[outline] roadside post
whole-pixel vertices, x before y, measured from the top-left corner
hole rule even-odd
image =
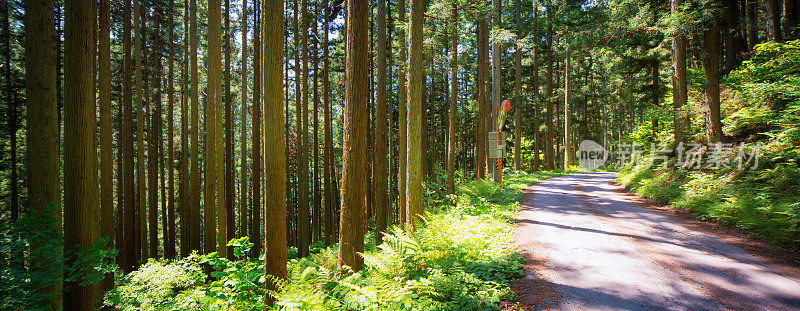
[[[496,118],[495,122],[496,126],[495,131],[489,132],[487,136],[488,142],[488,152],[489,158],[495,159],[494,175],[494,179],[498,184],[502,184],[502,161],[506,156],[506,141],[507,135],[502,130],[506,117],[511,108],[511,104],[509,100],[504,100],[501,105],[495,107],[495,112]]]

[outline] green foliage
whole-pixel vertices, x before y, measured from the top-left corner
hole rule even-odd
[[[67,254],[75,259],[68,264],[63,253],[64,235],[57,229],[60,224],[57,218],[52,217],[56,205],[51,205],[42,210],[32,209],[14,222],[0,222],[0,253],[10,255],[9,257],[0,259],[0,310],[35,310],[46,309],[52,302],[52,296],[38,289],[52,287],[60,282],[77,282],[81,285],[95,284],[101,281],[105,273],[113,272],[117,268],[112,259],[116,256],[116,250],[107,247],[109,239],[104,237],[84,248],[79,248]],[[62,291],[67,292],[72,289],[65,283]]]
[[[361,271],[353,272],[347,267],[336,269],[338,246],[317,249],[308,257],[291,259],[288,264],[288,280],[267,279],[263,278],[263,261],[249,259],[245,256],[252,244],[245,238],[231,240],[236,260],[221,259],[214,253],[202,256],[193,255],[180,261],[152,261],[125,277],[116,288],[106,296],[106,305],[125,310],[262,310],[264,295],[271,295],[277,301],[273,309],[282,310],[498,310],[499,301],[512,297],[508,280],[522,275],[523,258],[512,249],[513,235],[512,218],[518,211],[522,188],[542,178],[559,175],[551,172],[528,174],[522,172],[506,173],[502,187],[488,180],[466,181],[458,187],[457,195],[448,199],[442,190],[442,173],[439,168],[426,184],[426,210],[423,218],[426,225],[411,234],[394,225],[384,237],[384,243],[368,247],[362,255],[365,264]],[[274,282],[280,290],[265,292],[263,282]],[[208,276],[203,271],[203,265],[208,266]],[[370,234],[364,240],[374,240]]]

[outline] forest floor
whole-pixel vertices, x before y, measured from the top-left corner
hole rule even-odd
[[[718,310],[723,309],[746,310],[800,310],[800,260],[796,254],[751,239],[741,232],[711,223],[699,222],[666,206],[658,206],[629,193],[613,182],[616,173],[580,173],[543,180],[526,189],[515,232],[517,249],[526,259],[524,276],[513,283],[511,288],[517,293],[519,307],[526,310]]]

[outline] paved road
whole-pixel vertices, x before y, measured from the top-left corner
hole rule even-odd
[[[639,206],[608,182],[614,178],[614,173],[583,173],[548,179],[532,186],[532,194],[526,195],[523,210],[518,216],[517,247],[529,260],[525,277],[519,281],[522,291],[517,289],[524,309],[580,310],[800,310],[800,280],[767,268],[762,260],[737,247],[722,242],[714,235],[692,230],[662,214]]]

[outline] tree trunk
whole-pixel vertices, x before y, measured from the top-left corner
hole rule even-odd
[[[401,27],[398,32],[400,49],[399,54],[399,59],[400,69],[397,75],[399,79],[398,86],[398,113],[399,111],[398,120],[399,124],[398,129],[399,135],[398,139],[399,161],[398,184],[400,213],[399,218],[399,222],[403,228],[406,222],[406,205],[407,169],[407,162],[408,154],[406,153],[408,141],[407,135],[408,133],[408,123],[407,90],[406,86],[407,72],[407,52],[406,47],[408,40],[407,32]],[[406,22],[406,4],[405,0],[398,0],[398,17],[401,24]]]
[[[406,197],[407,209],[406,227],[412,232],[421,225],[422,205],[422,156],[424,152],[422,148],[422,139],[423,113],[422,108],[424,80],[423,55],[423,16],[426,2],[418,0],[411,0],[410,40],[409,55],[409,85],[408,114],[409,119],[408,130],[408,160]]]
[[[184,258],[190,255],[191,251],[192,231],[190,231],[192,210],[190,203],[190,196],[194,197],[193,193],[190,194],[189,153],[189,109],[188,105],[189,87],[188,73],[189,55],[189,34],[188,30],[189,20],[189,11],[188,0],[184,0],[183,43],[183,48],[184,56],[182,62],[182,72],[181,79],[182,83],[181,90],[181,133],[180,180],[180,239],[181,247],[180,256]]]
[[[298,175],[299,188],[298,225],[299,232],[298,257],[304,257],[309,255],[309,246],[311,238],[309,197],[308,158],[308,114],[307,110],[309,98],[308,69],[308,18],[307,14],[308,8],[308,0],[302,0],[301,20],[302,24],[301,30],[302,62],[302,98],[299,104],[299,112],[298,132],[299,144],[298,148],[299,152]]]
[[[174,161],[174,61],[173,57],[175,48],[174,39],[174,3],[170,0],[168,7],[168,26],[169,24],[168,36],[169,40],[168,47],[169,52],[168,61],[167,89],[168,113],[168,135],[167,150],[168,188],[167,227],[168,227],[165,248],[165,258],[176,258],[175,210],[175,197],[174,168],[175,170]]]
[[[262,140],[261,131],[262,117],[264,110],[263,104],[261,96],[262,92],[262,87],[261,80],[263,76],[261,68],[262,60],[262,45],[261,38],[265,28],[262,23],[263,15],[263,10],[271,3],[262,2],[263,7],[254,2],[254,7],[255,13],[254,18],[256,19],[254,31],[254,60],[253,69],[254,73],[253,78],[253,108],[252,113],[253,117],[252,144],[252,195],[250,227],[250,232],[252,240],[254,244],[251,254],[252,258],[259,258],[261,253],[262,239],[261,241],[260,213],[263,208],[261,204],[261,186],[262,182],[261,173],[263,169],[262,163],[261,144]]]
[[[198,76],[197,59],[198,46],[197,37],[197,0],[190,0],[191,6],[191,10],[189,18],[189,41],[190,69],[191,83],[190,88],[191,110],[190,114],[191,120],[191,141],[192,145],[191,150],[191,182],[190,205],[189,205],[191,221],[190,240],[191,250],[201,251],[201,241],[202,233],[201,229],[200,208],[201,176],[199,165],[199,148],[200,144],[199,133],[199,113],[200,105],[199,101],[198,84],[199,74]]]
[[[533,44],[532,49],[533,68],[532,81],[532,89],[534,105],[534,146],[533,150],[534,154],[534,171],[538,171],[541,167],[540,152],[540,106],[539,85],[538,48],[538,42]],[[538,3],[534,3],[533,10],[533,21],[537,20],[538,7],[539,9]]]
[[[447,180],[448,194],[455,194],[454,177],[455,173],[456,139],[456,128],[458,80],[457,74],[458,70],[458,38],[459,34],[458,19],[458,11],[457,2],[453,1],[451,9],[452,23],[451,27],[452,35],[451,41],[450,78],[450,91],[449,114],[449,121],[447,141]]]
[[[800,12],[798,12],[800,5],[798,0],[784,0],[783,7],[784,24],[785,34],[784,34],[787,39],[792,40],[798,38],[798,20],[800,17]]]
[[[488,127],[486,122],[488,109],[486,90],[487,76],[487,67],[486,60],[488,56],[487,50],[488,46],[488,27],[485,19],[480,19],[477,23],[477,57],[478,61],[477,70],[477,79],[476,83],[478,108],[476,136],[475,169],[475,174],[478,179],[484,179],[486,168],[487,137]]]
[[[515,53],[515,67],[514,104],[516,105],[515,112],[515,124],[514,135],[515,139],[514,152],[514,169],[518,171],[522,170],[521,159],[521,148],[522,144],[521,135],[521,129],[522,125],[521,120],[522,116],[522,101],[521,82],[522,68],[521,64],[522,58],[520,43],[517,43]],[[517,35],[519,39],[523,37],[521,26],[521,22],[520,5],[519,0],[515,1],[515,22],[517,29]]]
[[[247,27],[248,23],[247,12],[247,0],[242,0],[242,6],[241,25],[242,29],[241,62],[240,107],[241,118],[240,137],[241,142],[240,165],[240,184],[239,217],[238,232],[240,237],[248,236],[247,231],[247,220],[248,210],[247,206],[248,188],[247,147],[247,80],[247,64],[248,54],[247,35],[248,31]]]
[[[341,210],[339,250],[337,266],[349,266],[355,271],[360,271],[363,261],[359,253],[364,251],[364,237],[365,225],[364,220],[366,192],[364,188],[367,164],[366,153],[367,120],[368,80],[368,54],[366,49],[359,49],[355,47],[367,47],[368,14],[368,3],[364,0],[352,0],[347,2],[346,41],[346,71],[344,121],[343,129],[344,137],[343,144],[344,148],[341,195],[342,199]]]
[[[150,121],[147,131],[147,176],[148,201],[147,205],[148,211],[148,218],[149,253],[152,258],[159,258],[158,251],[159,242],[158,233],[158,201],[159,197],[158,193],[159,187],[158,181],[159,163],[160,156],[158,147],[160,143],[159,127],[157,121],[160,109],[161,103],[160,89],[161,67],[159,43],[159,37],[155,37],[149,61],[149,65],[145,66],[156,72],[151,76],[155,79],[156,93],[152,99],[152,103],[148,100],[149,92],[145,91],[145,100],[146,114],[145,118]],[[149,79],[151,72],[149,69],[145,74],[144,81],[145,89],[149,88]],[[153,16],[154,23],[152,26],[159,34],[159,16]],[[147,10],[141,10],[142,16],[143,29],[147,29],[147,25],[146,20]],[[143,46],[147,46],[146,42],[147,34],[143,34]],[[154,11],[158,15],[159,8],[155,7]],[[147,58],[147,53],[145,52],[143,57]]]
[[[710,26],[703,32],[703,42],[704,62],[703,60],[705,83],[705,92],[706,98],[704,102],[705,114],[705,124],[707,140],[710,143],[722,142],[722,136],[720,116],[720,100],[719,77],[719,27],[717,21],[712,21]]]
[[[783,41],[781,25],[780,3],[779,0],[766,0],[766,23],[768,39],[772,41],[779,42]]]
[[[683,109],[687,102],[686,50],[686,38],[681,34],[675,34],[672,39],[672,80],[673,90],[672,94],[673,98],[673,131],[676,143],[683,141],[684,131],[682,125],[684,114]],[[684,0],[671,0],[671,10],[673,14],[677,13],[680,6]]]
[[[546,99],[546,110],[545,115],[547,128],[545,146],[546,144],[545,157],[546,165],[548,170],[553,170],[555,167],[554,154],[554,150],[553,150],[555,134],[554,118],[556,118],[556,114],[554,110],[552,99],[553,93],[553,48],[551,6],[547,6],[546,11],[547,33],[546,37],[548,49],[547,56]]]
[[[206,126],[209,131],[207,145],[208,155],[213,154],[209,159],[210,164],[207,172],[213,172],[213,178],[206,178],[206,182],[212,180],[213,190],[206,190],[206,194],[212,195],[207,202],[213,203],[213,207],[206,207],[206,211],[212,214],[216,213],[216,218],[206,217],[211,229],[206,230],[210,237],[216,237],[216,251],[220,257],[227,257],[227,219],[225,201],[225,156],[223,142],[223,107],[221,103],[223,99],[221,57],[221,0],[210,0],[208,6],[208,32],[207,36],[208,47],[207,51],[208,67],[208,90],[209,98],[206,111],[211,113],[210,118],[206,119]],[[216,232],[214,232],[214,219],[216,219]],[[209,249],[213,251],[213,247],[205,247]],[[210,243],[215,239],[209,239]]]
[[[67,0],[65,4],[64,38],[65,72],[70,73],[64,77],[65,94],[64,119],[70,121],[65,123],[64,152],[64,242],[66,265],[71,266],[83,259],[77,258],[79,250],[97,242],[100,236],[100,216],[97,168],[96,110],[93,66],[94,60],[94,53],[85,53],[94,49],[94,35],[95,27],[94,23],[96,16],[95,3],[91,1]],[[79,278],[68,284],[71,290],[64,295],[64,310],[92,310],[98,307],[96,300],[100,293],[98,284],[81,284],[87,281],[83,273],[89,272],[84,270],[79,273]]]
[[[377,0],[377,74],[376,117],[374,145],[373,182],[374,203],[376,230],[376,246],[382,242],[383,234],[387,228],[387,218],[389,205],[387,200],[388,192],[388,187],[387,126],[387,70],[386,47],[387,43],[386,8],[386,0]]]
[[[320,37],[317,23],[315,17],[313,26],[315,39],[312,43],[314,69],[313,82],[313,112],[312,116],[313,124],[313,128],[312,153],[313,159],[312,163],[313,167],[312,186],[312,209],[311,228],[312,244],[316,244],[320,239],[321,234],[320,229],[321,218],[320,203],[319,164],[320,160],[319,155],[319,122],[318,118],[319,100],[318,85],[319,71],[318,42]],[[318,5],[314,5],[314,11],[315,15],[319,16]]]
[[[758,27],[757,10],[758,12],[757,4],[757,0],[744,0],[745,2],[747,25],[746,24],[747,37],[748,49],[752,50],[757,43],[758,45],[758,38],[757,31]]]
[[[265,55],[263,63],[264,83],[265,140],[264,153],[270,155],[270,161],[265,161],[265,183],[270,186],[265,187],[265,196],[264,213],[265,219],[263,228],[265,237],[264,247],[267,251],[265,257],[265,276],[272,276],[265,281],[266,290],[278,290],[278,285],[270,278],[286,279],[287,275],[286,222],[285,158],[283,153],[285,144],[283,111],[284,107],[282,94],[283,82],[282,69],[284,36],[283,9],[283,0],[265,0],[263,4],[263,19],[272,22],[263,24]],[[269,307],[272,303],[270,295],[265,295],[265,304]]]
[[[224,173],[225,199],[224,206],[226,225],[225,244],[236,237],[235,231],[236,227],[234,208],[234,201],[235,193],[234,186],[235,180],[233,129],[233,110],[231,91],[231,49],[230,38],[232,35],[230,24],[230,0],[225,0],[225,16],[224,21],[225,39],[224,44],[225,52],[224,56],[225,60],[224,69],[224,117],[225,138],[224,159],[225,157]],[[233,247],[227,247],[228,258],[233,259]]]
[[[571,131],[572,133],[571,124],[571,91],[570,87],[571,79],[569,74],[570,72],[570,47],[568,38],[564,38],[566,47],[565,52],[564,81],[564,92],[565,96],[564,113],[564,167],[564,171],[568,170],[572,160],[572,142]]]
[[[335,239],[334,234],[334,193],[338,190],[334,184],[333,167],[333,158],[332,125],[329,96],[329,73],[328,44],[329,22],[328,18],[329,14],[329,5],[325,3],[324,13],[323,44],[323,78],[322,82],[323,90],[323,118],[324,152],[324,174],[325,218],[325,230],[324,239],[326,247],[331,245]]]
[[[113,232],[114,211],[113,188],[113,160],[111,120],[111,97],[110,44],[110,6],[108,0],[101,0],[99,4],[98,63],[100,130],[100,199],[100,219],[101,225],[100,236],[109,238],[108,248],[114,248],[112,236]],[[113,273],[107,273],[103,282],[103,290],[110,290],[113,286]]]
[[[149,257],[148,252],[149,250],[147,232],[146,205],[145,167],[144,136],[144,126],[146,122],[143,112],[143,98],[146,94],[145,86],[143,84],[143,65],[142,60],[143,56],[142,39],[140,23],[144,21],[143,16],[140,12],[138,1],[134,1],[133,6],[134,36],[134,42],[136,57],[136,65],[135,69],[136,83],[136,96],[135,100],[136,104],[137,132],[137,191],[138,231],[140,260],[145,260]]]
[[[54,5],[52,0],[23,2],[25,12],[24,16],[25,38],[25,69],[27,124],[26,144],[28,164],[28,204],[31,214],[52,217],[52,225],[57,232],[62,232],[59,141],[59,126],[58,95],[56,67],[56,45],[54,39],[56,34],[53,16]],[[55,282],[51,285],[35,284],[37,293],[51,301],[50,310],[60,310],[62,305],[61,297],[62,285],[60,281],[62,266],[55,257],[63,251],[59,246],[52,251],[53,256],[44,255],[32,260],[32,267],[45,267],[54,271]],[[31,245],[31,250],[38,252],[45,250],[44,245]]]

